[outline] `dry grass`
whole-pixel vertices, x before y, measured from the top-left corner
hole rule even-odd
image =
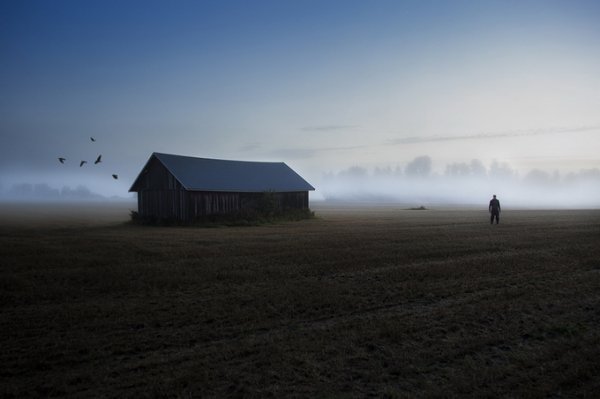
[[[46,210],[44,218],[15,205],[0,210],[0,333],[2,344],[0,363],[0,395],[7,397],[377,397],[595,397],[600,387],[600,211],[504,211],[500,225],[490,227],[486,210],[413,211],[396,208],[316,208],[318,219],[265,226],[226,228],[145,227],[123,224],[128,209],[83,211],[68,219],[56,209]],[[30,221],[22,222],[14,215],[27,212]]]

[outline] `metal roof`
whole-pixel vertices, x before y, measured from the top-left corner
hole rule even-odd
[[[167,169],[187,190],[204,191],[262,192],[267,191],[285,192],[304,191],[311,191],[315,189],[299,175],[283,162],[256,162],[212,159],[157,153],[153,153],[148,162],[132,186],[130,191],[137,191],[136,184],[153,157],[159,160]]]

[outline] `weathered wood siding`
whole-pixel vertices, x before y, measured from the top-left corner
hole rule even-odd
[[[247,209],[257,209],[265,193],[216,192],[204,191],[187,191],[179,182],[158,160],[153,159],[142,173],[138,189],[138,212],[140,216],[161,219],[174,219],[184,221],[192,221],[197,218],[210,215],[234,213]],[[291,192],[273,193],[277,209],[308,209],[308,191],[301,192]]]
[[[246,209],[255,209],[260,206],[264,193],[211,192],[194,191],[188,192],[188,201],[190,208],[189,214],[192,219],[198,217],[216,214],[236,213]],[[273,193],[277,209],[304,209],[308,208],[308,192],[290,192],[288,193]]]
[[[182,190],[140,190],[138,193],[138,211],[141,216],[146,217],[153,217],[159,219],[167,219],[188,220],[190,216],[188,211],[186,191]]]
[[[273,193],[274,199],[276,204],[276,208],[281,210],[290,209],[305,209],[309,207],[308,195],[308,191],[304,191],[300,192],[277,192]],[[254,208],[258,207],[265,193],[259,192],[257,193],[241,193],[241,204],[242,208]]]
[[[187,193],[189,200],[189,213],[191,219],[204,216],[216,214],[234,213],[242,209],[241,208],[240,193],[216,192],[191,191]]]
[[[157,160],[153,159],[147,166],[142,173],[138,191],[138,211],[141,216],[146,217],[154,217],[158,219],[170,219],[187,220],[190,216],[188,211],[186,191],[175,177]]]
[[[301,192],[296,192],[280,193],[276,194],[276,198],[278,195],[280,198],[280,207],[283,209],[305,209],[309,208],[309,196],[308,191],[303,191]]]

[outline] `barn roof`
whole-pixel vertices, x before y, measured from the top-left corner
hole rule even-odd
[[[153,158],[162,163],[166,168],[182,185],[186,190],[201,191],[262,192],[266,191],[287,192],[315,190],[312,186],[283,162],[257,162],[226,160],[210,159],[159,153],[153,153],[147,163],[138,176],[129,191],[138,191],[138,182],[148,167]]]

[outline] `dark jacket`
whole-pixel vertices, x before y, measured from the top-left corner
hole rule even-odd
[[[489,210],[490,212],[499,213],[501,209],[499,200],[495,198],[491,199],[489,205]]]

